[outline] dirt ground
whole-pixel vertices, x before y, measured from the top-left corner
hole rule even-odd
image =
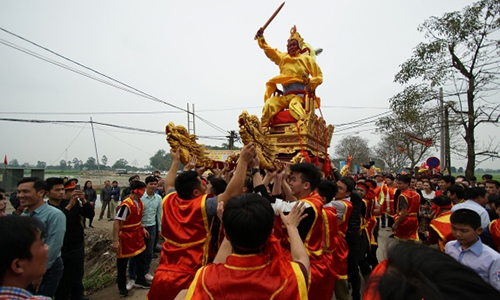
[[[91,245],[88,250],[86,249],[86,254],[85,277],[90,278],[89,282],[93,286],[85,290],[93,293],[86,293],[91,300],[110,299],[120,299],[118,292],[118,288],[116,284],[116,254],[110,251],[112,239],[112,227],[113,223],[104,218],[103,220],[97,222],[100,208],[96,208],[96,216],[93,223],[94,229],[86,227],[85,231],[87,244]],[[134,288],[126,299],[145,299],[147,294],[148,290],[144,289]],[[154,274],[154,270],[158,267],[159,262],[159,258],[152,258],[151,269],[150,274]],[[91,279],[94,277],[107,279],[110,275],[111,285],[108,281],[105,285],[100,285],[100,281]],[[98,269],[103,269],[100,274]],[[92,276],[92,274],[97,274],[97,276]],[[161,255],[157,253],[158,257]]]

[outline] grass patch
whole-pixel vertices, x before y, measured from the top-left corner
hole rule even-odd
[[[111,274],[109,274],[103,273],[103,269],[99,267],[96,271],[83,277],[83,283],[84,289],[87,293],[91,293],[95,291],[99,290],[116,282],[116,278]]]

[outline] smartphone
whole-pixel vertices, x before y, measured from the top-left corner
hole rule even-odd
[[[80,190],[81,188],[80,189],[80,184],[78,184],[75,186],[75,190]]]

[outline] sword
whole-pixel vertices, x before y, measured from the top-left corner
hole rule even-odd
[[[284,5],[285,3],[284,1],[276,10],[272,15],[267,21],[262,28],[258,30],[263,32],[261,33],[265,32],[264,31],[267,27],[273,20],[280,11]],[[256,39],[258,38],[257,34],[254,39]]]

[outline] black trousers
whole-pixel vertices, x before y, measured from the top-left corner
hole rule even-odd
[[[81,248],[69,250],[63,249],[61,253],[61,257],[64,264],[64,268],[63,275],[60,281],[56,291],[55,298],[57,300],[64,300],[68,299],[75,300],[81,300],[84,290],[83,283],[82,283],[84,272],[84,250],[83,245]]]
[[[126,271],[129,259],[128,257],[126,258],[117,258],[117,281],[119,290],[126,290],[126,282],[127,280]],[[146,251],[144,251],[134,257],[130,257],[130,259],[134,259],[136,264],[137,278],[139,280],[144,280],[145,278]]]
[[[348,245],[349,252],[347,259],[347,268],[348,278],[352,288],[352,300],[361,300],[360,289],[361,282],[359,274],[359,268],[358,264],[360,248],[361,238],[359,232],[347,232],[345,239]]]

